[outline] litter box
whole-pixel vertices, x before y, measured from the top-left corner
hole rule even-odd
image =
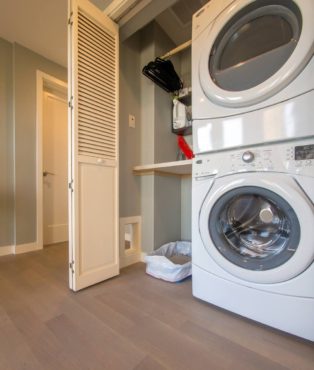
[[[146,273],[156,278],[171,282],[176,282],[180,281],[184,279],[192,274],[191,253],[191,242],[187,241],[178,241],[174,242],[171,242],[164,245],[150,253],[145,257],[146,267]]]

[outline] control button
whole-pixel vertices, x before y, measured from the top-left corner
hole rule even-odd
[[[202,160],[196,160],[196,164],[202,164]]]
[[[251,163],[254,159],[254,153],[250,151],[245,151],[247,152],[244,152],[242,156],[242,160],[246,163]]]

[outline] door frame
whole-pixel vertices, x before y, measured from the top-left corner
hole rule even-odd
[[[36,76],[36,214],[37,212],[36,221],[36,229],[37,245],[38,249],[43,249],[43,183],[42,179],[43,165],[43,107],[44,92],[47,88],[60,93],[67,98],[68,84],[65,82],[41,71],[37,69]]]

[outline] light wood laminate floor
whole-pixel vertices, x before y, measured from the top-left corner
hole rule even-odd
[[[47,370],[73,370],[121,369],[152,370],[168,369],[215,370],[226,369],[257,370],[288,369],[299,370],[314,369],[314,348],[313,344],[250,321],[193,298],[191,292],[191,279],[175,285],[145,275],[145,264],[139,263],[122,270],[120,276],[77,293],[68,290],[67,273],[67,245],[55,245],[38,252],[0,258],[0,370],[36,369]]]

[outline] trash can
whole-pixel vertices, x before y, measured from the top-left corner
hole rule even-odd
[[[156,278],[162,279],[166,281],[173,282],[177,282],[182,280],[191,275],[192,271],[191,256],[191,242],[187,241],[178,241],[174,242],[171,242],[164,245],[150,253],[145,257],[146,267],[146,273]]]

